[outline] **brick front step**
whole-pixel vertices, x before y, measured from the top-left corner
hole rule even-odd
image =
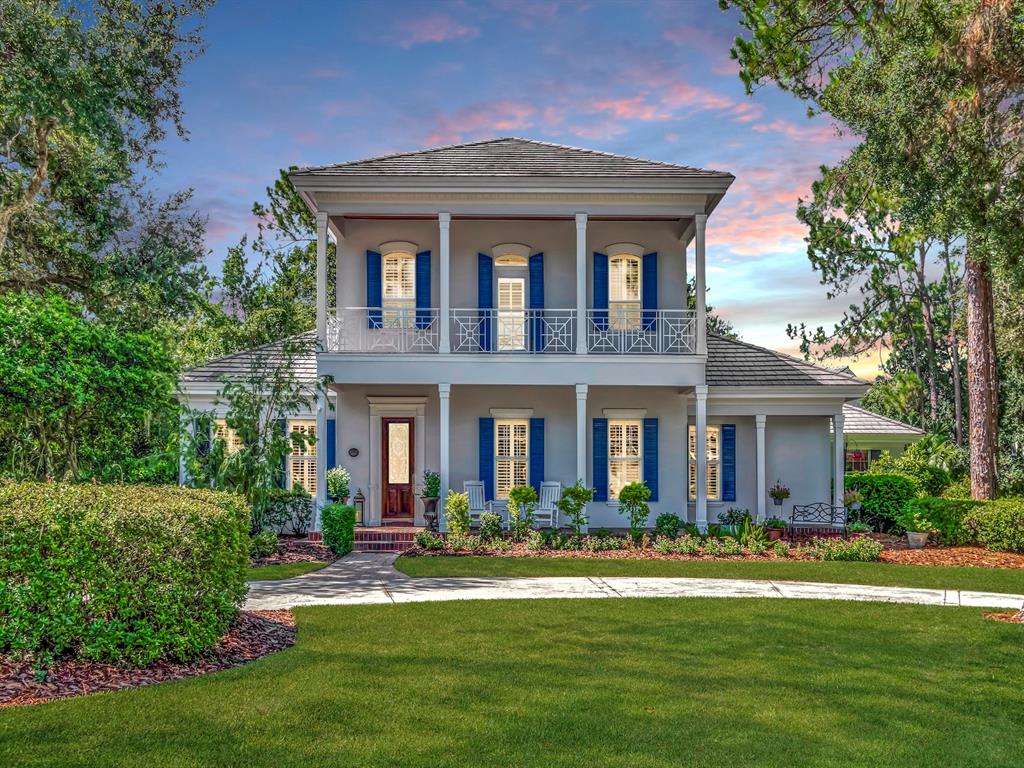
[[[390,526],[386,527],[357,528],[355,532],[354,551],[371,552],[401,552],[412,546],[416,533],[422,528],[411,526]]]

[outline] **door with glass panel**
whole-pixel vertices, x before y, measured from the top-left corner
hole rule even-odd
[[[383,502],[382,517],[385,522],[394,522],[398,520],[411,520],[414,516],[414,418],[382,418],[382,474]]]
[[[525,279],[521,277],[498,277],[498,351],[521,351],[526,349]]]

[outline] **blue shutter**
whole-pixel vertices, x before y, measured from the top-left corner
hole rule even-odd
[[[382,328],[382,275],[381,254],[367,249],[366,256],[366,305],[368,309],[367,321],[368,328],[375,329]]]
[[[431,251],[424,251],[416,254],[415,261],[415,280],[416,328],[421,329],[431,328],[431,315],[430,311],[431,303]]]
[[[336,419],[328,419],[327,424],[326,443],[325,447],[327,460],[326,465],[329,470],[336,466]]]
[[[545,342],[543,334],[544,325],[541,311],[545,306],[544,297],[543,269],[544,259],[543,252],[529,256],[529,308],[535,311],[530,323],[531,349],[535,351],[543,351]]]
[[[658,501],[659,467],[658,435],[659,429],[658,418],[643,418],[643,474],[644,482],[651,491],[650,501]]]
[[[658,305],[657,291],[658,287],[657,266],[657,252],[642,255],[642,305],[644,312],[642,313],[643,331],[649,332],[655,329],[656,312]]]
[[[494,432],[495,428],[494,419],[489,417],[480,417],[479,422],[479,469],[480,479],[484,484],[485,501],[494,499],[494,462],[495,440]]]
[[[277,482],[278,488],[284,488],[287,486],[288,454],[286,453],[282,458],[281,472]],[[287,420],[280,418],[277,422],[278,428],[288,441],[290,446],[290,434],[287,428]]]
[[[480,346],[482,351],[492,351],[493,301],[493,258],[487,255],[479,252],[478,257],[478,299],[480,334]]]
[[[608,266],[608,256],[594,251],[593,256],[593,314],[593,321],[597,330],[604,331],[608,328],[609,285]]]
[[[592,423],[592,457],[593,483],[595,492],[594,501],[608,501],[608,420],[604,418],[593,418]]]
[[[544,418],[530,418],[529,423],[529,482],[539,493],[541,484],[544,480]]]
[[[721,427],[721,445],[722,501],[736,501],[736,426],[731,424],[726,424]]]

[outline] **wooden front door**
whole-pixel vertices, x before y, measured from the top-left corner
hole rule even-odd
[[[406,519],[411,522],[414,515],[414,479],[415,475],[414,456],[414,418],[382,418],[382,474],[383,504],[382,517],[384,522]]]

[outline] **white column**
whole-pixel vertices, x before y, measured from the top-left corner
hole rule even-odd
[[[451,213],[441,211],[438,215],[440,243],[440,305],[438,321],[440,325],[439,348],[440,353],[448,353],[450,349],[450,230]]]
[[[834,437],[834,486],[833,491],[834,499],[833,504],[838,507],[843,505],[845,464],[844,416],[841,412],[832,417]]]
[[[186,445],[194,441],[194,432],[195,426],[191,412],[182,405],[182,409],[180,415],[180,424],[181,434],[179,442],[179,485],[184,486],[189,480],[186,462]]]
[[[450,383],[438,383],[439,397],[439,469],[440,481],[440,499],[438,505],[438,526],[441,531],[447,530],[447,524],[444,506],[447,497],[450,484],[450,393],[451,387]]]
[[[766,415],[759,414],[755,416],[756,438],[756,476],[757,488],[756,521],[763,522],[766,518],[766,500],[767,496],[766,479],[766,456],[765,439]]]
[[[317,243],[316,258],[316,323],[318,344],[320,349],[326,348],[327,287],[327,241],[328,217],[325,212],[317,212],[316,217]]]
[[[706,385],[695,385],[696,405],[696,522],[701,531],[706,531],[708,522],[707,511],[707,397],[708,389]]]
[[[706,354],[707,350],[706,333],[706,293],[705,270],[705,241],[707,214],[696,214],[695,219],[695,289],[697,333],[697,354]]]
[[[576,229],[576,324],[577,335],[576,354],[587,354],[587,330],[588,326],[586,313],[587,305],[586,287],[587,283],[586,268],[586,233],[588,217],[587,213],[577,213],[575,217]]]
[[[326,504],[327,496],[326,480],[327,466],[327,414],[328,404],[326,390],[317,393],[316,430],[316,442],[315,446],[316,460],[316,483],[317,491],[315,495],[315,509],[312,530],[319,531],[320,509]]]

